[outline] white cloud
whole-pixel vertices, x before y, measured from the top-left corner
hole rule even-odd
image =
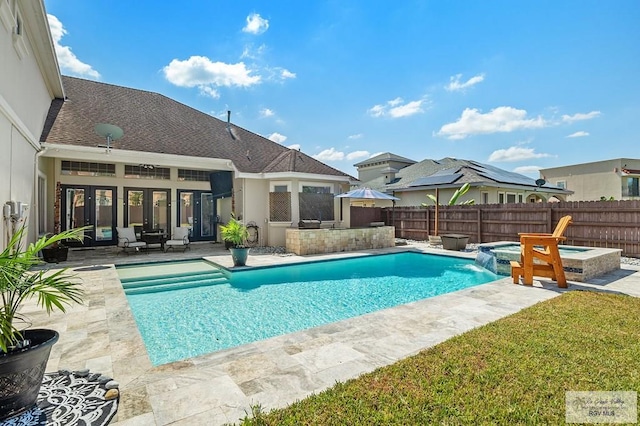
[[[595,118],[601,115],[601,111],[592,111],[588,113],[577,113],[573,115],[563,115],[562,117],[562,121],[565,122],[572,123],[578,121],[587,120]]]
[[[349,160],[354,160],[362,158],[369,158],[370,154],[368,151],[364,150],[362,151],[355,151],[350,153],[346,155],[346,159]]]
[[[64,46],[60,44],[61,39],[67,32],[60,20],[54,15],[48,14],[47,16],[55,49],[56,54],[61,70],[77,76],[98,79],[100,78],[100,73],[93,69],[93,67],[79,60],[69,46]]]
[[[421,99],[417,101],[413,101],[408,103],[404,105],[394,107],[389,110],[389,115],[394,118],[409,116],[422,112],[423,112],[421,106],[423,102]]]
[[[455,122],[443,125],[437,134],[454,140],[466,138],[468,136],[478,134],[488,134],[500,132],[509,132],[521,129],[545,127],[548,123],[540,116],[533,118],[526,118],[527,114],[526,110],[521,110],[511,107],[502,106],[504,107],[498,107],[485,114],[481,113],[478,109],[474,109],[466,108],[462,113],[460,118]]]
[[[333,148],[326,149],[317,154],[312,156],[314,158],[320,161],[337,161],[344,160],[345,156],[344,152],[338,151]]]
[[[257,12],[252,14],[248,15],[246,19],[247,23],[245,27],[241,31],[252,34],[261,34],[268,30],[269,24],[269,20],[262,18]]]
[[[522,166],[518,167],[513,170],[515,173],[519,173],[521,174],[539,176],[539,170],[542,168],[538,166]]]
[[[275,115],[274,111],[268,108],[264,108],[259,111],[259,114],[262,119],[263,118],[271,117],[271,116]]]
[[[282,69],[281,74],[281,78],[283,79],[287,79],[296,78],[296,74],[286,69]]]
[[[565,137],[569,138],[584,137],[589,136],[589,133],[585,131],[578,131],[576,132],[571,134]]]
[[[386,104],[376,104],[366,112],[373,117],[389,116],[393,118],[397,118],[409,116],[423,112],[422,106],[426,99],[422,99],[405,103],[402,98],[399,97],[386,102]]]
[[[300,150],[301,149],[301,145],[299,144],[291,144],[293,145],[289,145],[287,148],[296,150]]]
[[[254,50],[253,45],[249,45],[245,46],[241,55],[241,58],[247,58],[255,60],[259,58],[263,55],[267,48],[265,44],[263,44]]]
[[[459,74],[450,77],[450,82],[445,88],[446,90],[451,91],[463,91],[468,88],[483,81],[484,79],[484,74],[477,75],[472,77],[465,82],[459,82],[463,74]]]
[[[519,146],[515,146],[505,149],[500,149],[493,152],[490,156],[488,160],[490,162],[510,162],[519,161],[537,158],[551,157],[551,154],[539,153],[535,153],[533,148],[527,148]]]
[[[283,135],[276,132],[275,132],[268,136],[268,139],[277,143],[281,144],[284,142],[288,139],[288,137]]]
[[[379,117],[385,114],[385,107],[382,105],[377,104],[379,105],[375,105],[371,108],[368,111],[369,114],[374,117]]]
[[[228,64],[221,62],[212,62],[209,58],[201,56],[192,56],[186,60],[173,59],[163,70],[166,79],[173,84],[180,87],[198,87],[203,94],[215,97],[220,97],[215,87],[220,87],[224,86],[229,87],[233,86],[246,87],[261,83],[261,77],[252,75],[243,62],[235,64]]]
[[[361,133],[357,134],[356,134],[348,136],[348,139],[361,139],[363,136],[363,134]]]
[[[202,95],[211,97],[217,100],[220,96],[219,92],[215,89],[209,86],[199,86],[200,92]]]

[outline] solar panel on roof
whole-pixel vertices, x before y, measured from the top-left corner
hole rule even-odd
[[[409,185],[410,187],[423,186],[445,184],[450,184],[454,182],[463,175],[460,173],[453,173],[455,174],[441,175],[433,175],[417,179]]]
[[[493,170],[485,170],[479,171],[478,174],[482,176],[501,183],[506,183],[526,185],[536,185],[533,179],[514,173],[506,172],[501,173]]]

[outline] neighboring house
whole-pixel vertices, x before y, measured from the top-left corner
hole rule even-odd
[[[66,98],[53,100],[41,139],[44,152],[41,157],[48,172],[48,194],[60,205],[48,214],[53,223],[59,220],[61,230],[89,224],[93,226],[85,245],[107,245],[116,243],[113,229],[117,226],[140,226],[170,230],[175,226],[192,226],[191,240],[217,240],[217,222],[227,222],[232,212],[246,223],[252,222],[259,227],[259,244],[284,245],[286,228],[302,219],[319,219],[333,224],[339,216],[339,202],[333,196],[343,191],[354,178],[296,150],[292,150],[233,124],[229,118],[226,122],[156,93],[63,76]],[[95,126],[101,122],[119,126],[125,134],[106,147],[106,138],[97,134]]]
[[[217,241],[218,222],[227,222],[232,212],[246,223],[253,222],[258,228],[259,244],[284,245],[285,229],[303,219],[320,219],[331,224],[340,219],[340,205],[333,195],[344,192],[355,178],[324,164],[301,152],[289,149],[249,131],[196,110],[159,94],[70,77],[61,77],[42,0],[23,2],[0,0],[0,144],[3,154],[0,160],[0,202],[14,201],[29,205],[30,240],[38,234],[86,225],[90,226],[83,244],[87,246],[116,244],[115,226],[143,226],[171,231],[174,226],[190,226],[193,240]],[[124,135],[110,139],[96,125],[105,123],[123,129]],[[15,223],[8,220],[2,223],[2,249],[6,246],[7,227]]]
[[[38,165],[40,146],[39,139],[52,99],[65,97],[44,7],[41,1],[14,1],[0,0],[0,204],[6,206],[0,228],[0,250],[5,248],[12,228],[19,226],[26,221],[31,241],[40,233],[45,231],[45,199],[37,194],[39,190],[44,190],[44,174]]]
[[[401,199],[396,202],[396,206],[419,206],[423,203],[431,204],[426,194],[435,194],[436,190],[441,204],[446,204],[455,191],[468,181],[471,188],[458,202],[473,199],[478,204],[535,202],[548,200],[553,197],[562,200],[571,192],[548,183],[537,185],[536,180],[520,174],[506,171],[496,167],[469,160],[446,158],[439,160],[426,159],[419,162],[406,161],[406,166],[400,169],[384,163],[398,157],[386,152],[355,165],[358,169],[361,186],[367,187],[391,194]],[[360,174],[360,170],[369,168],[371,164],[376,164],[379,176],[365,181]]]
[[[619,158],[608,160],[544,169],[540,169],[540,176],[555,185],[571,190],[572,194],[568,196],[568,201],[591,201],[604,199],[627,200],[640,198],[640,159]]]

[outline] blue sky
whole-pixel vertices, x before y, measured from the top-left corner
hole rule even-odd
[[[229,109],[234,123],[289,147],[294,147],[354,176],[354,164],[376,154],[387,151],[416,160],[450,157],[474,160],[537,177],[537,169],[622,157],[640,158],[640,2],[636,0],[586,1],[375,1],[200,1],[170,2],[155,1],[117,2],[102,0],[45,0],[62,73],[160,93],[224,120]]]

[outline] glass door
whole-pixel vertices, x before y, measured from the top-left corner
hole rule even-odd
[[[138,233],[142,230],[156,230],[160,229],[166,232],[170,232],[170,189],[125,188],[125,212],[124,225],[134,227]]]
[[[178,197],[180,204],[178,211],[178,222],[179,226],[190,228],[190,239],[194,241],[211,241],[216,239],[217,224],[216,207],[216,203],[211,192],[197,191],[184,191],[182,190],[178,192]]]
[[[91,227],[85,231],[82,242],[72,241],[67,242],[72,246],[82,246],[89,247],[93,246],[110,245],[115,243],[114,234],[116,212],[115,207],[116,187],[106,187],[73,185],[62,185],[62,207],[61,230],[67,230],[87,226]]]

